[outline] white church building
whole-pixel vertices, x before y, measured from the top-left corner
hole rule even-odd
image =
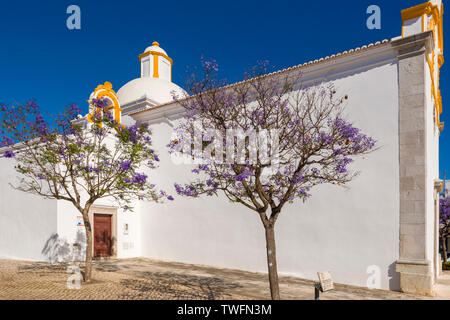
[[[303,73],[303,83],[333,82],[339,90],[349,95],[347,111],[349,120],[378,142],[379,149],[354,163],[351,169],[362,173],[344,189],[333,185],[322,185],[312,190],[312,197],[305,203],[299,201],[285,207],[276,225],[278,274],[316,280],[318,271],[329,271],[335,282],[365,287],[372,276],[380,274],[380,288],[431,295],[440,270],[440,260],[438,236],[438,201],[443,182],[439,178],[439,136],[445,125],[440,121],[442,102],[439,87],[439,74],[443,61],[443,6],[441,0],[433,0],[402,11],[402,28],[400,36],[305,63],[267,75],[271,77],[286,73]],[[94,234],[94,254],[119,258],[144,257],[154,259],[266,273],[267,267],[264,229],[258,216],[243,206],[231,203],[224,196],[193,199],[175,195],[173,184],[187,182],[191,176],[191,167],[172,163],[167,147],[174,128],[183,116],[183,108],[173,102],[171,91],[182,93],[183,89],[172,82],[173,61],[155,41],[139,57],[141,69],[139,77],[129,82],[115,92],[109,82],[99,86],[90,97],[107,97],[115,107],[115,118],[121,121],[130,120],[149,123],[153,133],[153,144],[161,159],[158,169],[152,171],[149,177],[158,187],[174,194],[175,200],[162,204],[138,201],[133,212],[122,210],[106,200],[96,203],[91,211]],[[0,156],[0,258],[46,261],[80,260],[84,254],[84,229],[81,218],[71,203],[55,200],[48,200],[14,190],[9,184],[17,176],[11,160]]]

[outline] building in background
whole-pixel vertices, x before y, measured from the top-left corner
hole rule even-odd
[[[443,180],[443,190],[440,194],[440,198],[445,198],[450,196],[450,180]]]

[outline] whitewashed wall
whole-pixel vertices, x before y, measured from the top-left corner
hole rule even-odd
[[[140,237],[139,218],[139,211],[140,207],[138,204],[133,212],[129,211],[124,212],[123,210],[117,207],[117,203],[108,199],[101,199],[96,201],[91,212],[95,213],[95,208],[96,206],[104,208],[117,208],[117,221],[116,225],[117,237],[116,241],[117,254],[117,258],[127,258],[140,256],[140,250],[139,241]],[[58,235],[72,247],[74,243],[79,243],[85,241],[85,227],[77,227],[77,216],[81,215],[70,202],[64,201],[58,201],[57,225]],[[124,234],[124,223],[128,223],[129,230],[127,235]],[[76,254],[77,253],[72,253],[74,255],[66,257],[71,261]],[[84,259],[84,252],[79,258]]]
[[[14,169],[15,161],[11,159],[7,159],[0,156],[0,258],[48,261],[62,261],[83,260],[85,256],[85,228],[77,226],[77,216],[81,215],[71,203],[63,200],[50,200],[37,196],[18,191],[12,188],[8,183],[16,181],[18,175]],[[135,204],[136,210],[132,212],[125,212],[117,207],[117,203],[109,199],[101,199],[95,202],[94,206],[117,208],[116,230],[117,240],[116,245],[118,258],[136,257],[140,255],[139,205]],[[126,236],[123,231],[125,223],[128,223],[129,230]],[[82,243],[81,251],[73,246],[74,243]],[[82,198],[86,201],[86,195],[82,194]]]
[[[435,122],[435,105],[431,93],[431,77],[430,70],[427,63],[425,63],[425,82],[426,104],[426,148],[425,159],[427,167],[426,190],[427,197],[426,198],[426,228],[427,232],[426,237],[426,259],[430,261],[432,266],[431,272],[435,272],[436,267],[435,262],[436,258],[435,253],[436,240],[438,236],[435,230],[436,227],[434,195],[435,190],[434,181],[439,178],[439,130]]]
[[[102,214],[104,208],[117,212],[112,219],[112,235],[114,238],[117,258],[123,258],[136,257],[140,255],[139,238],[139,211],[140,207],[137,203],[131,204],[135,209],[133,212],[129,211],[124,212],[113,198],[103,198],[96,201],[93,205],[90,210],[93,214],[98,213]],[[82,215],[74,206],[71,202],[60,200],[57,206],[57,224],[58,236],[73,249],[73,243],[85,243],[85,227],[76,226],[78,221],[77,217]],[[76,251],[66,255],[62,260],[83,260],[85,257],[85,248],[82,248],[82,254],[78,255]],[[84,204],[88,199],[87,193],[83,190],[79,190],[81,198],[81,203]],[[115,139],[104,140],[108,148],[114,148],[115,144]],[[124,234],[124,223],[128,223],[129,230],[127,235]],[[94,233],[95,223],[91,221],[93,235]],[[96,210],[97,207],[101,210]]]
[[[418,34],[422,32],[423,30],[422,17],[418,17],[418,18],[411,19],[404,22],[403,27],[403,36],[406,36],[404,37],[414,34]]]
[[[378,140],[380,149],[362,159],[357,160],[352,168],[363,172],[349,185],[350,191],[333,186],[321,186],[313,190],[313,197],[305,204],[299,201],[283,210],[276,227],[279,273],[317,280],[317,271],[329,270],[336,282],[365,286],[368,278],[367,268],[372,265],[379,266],[381,273],[381,288],[399,290],[398,276],[395,272],[395,264],[399,254],[399,163],[398,140],[398,83],[397,66],[394,53],[384,47],[369,54],[358,55],[335,62],[305,70],[304,79],[327,79],[334,82],[342,94],[349,94],[348,115],[355,125]],[[261,272],[267,272],[264,230],[257,214],[240,205],[229,203],[224,196],[193,199],[176,196],[175,201],[164,205],[148,203],[143,205],[141,221],[142,255],[152,258]],[[176,166],[171,163],[166,148],[171,136],[172,129],[167,120],[156,120],[151,121],[155,148],[161,154],[161,166],[152,177],[153,181],[174,193],[173,182],[186,182],[191,175],[189,167],[182,165]],[[152,113],[138,115],[140,120],[151,119]]]
[[[13,160],[0,157],[0,258],[31,260],[46,260],[46,244],[50,243],[52,236],[57,232],[56,219],[56,215],[57,205],[55,200],[48,200],[13,189],[8,183],[16,181],[16,173]]]

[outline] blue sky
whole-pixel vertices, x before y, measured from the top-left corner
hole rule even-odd
[[[109,80],[116,90],[139,75],[138,55],[156,39],[174,61],[173,81],[182,86],[186,77],[186,67],[198,65],[201,55],[216,59],[220,67],[221,76],[232,82],[242,80],[243,72],[258,61],[267,60],[278,69],[288,67],[380,40],[392,38],[401,34],[401,10],[424,2],[424,0],[369,1],[363,0],[341,1],[326,0],[318,1],[206,1],[156,1],[130,0],[124,1],[86,0],[58,1],[0,1],[0,101],[7,104],[23,102],[31,98],[37,99],[38,104],[50,112],[57,112],[68,103],[77,103],[87,112],[86,101],[90,93],[98,84]],[[441,171],[447,169],[450,177],[450,110],[445,107],[450,100],[448,62],[441,68],[441,88],[444,111],[440,121],[448,122],[447,127],[441,135],[440,158]],[[81,30],[68,30],[66,26],[66,8],[74,3],[81,8]],[[373,3],[381,8],[381,30],[370,30],[366,28],[366,8]],[[444,15],[444,47],[450,34],[446,29],[449,13]]]

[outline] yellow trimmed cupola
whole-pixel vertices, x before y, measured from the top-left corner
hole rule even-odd
[[[155,41],[152,45],[145,50],[143,54],[139,55],[139,59],[141,64],[141,77],[147,77],[158,78],[166,80],[171,81],[171,73],[173,62],[171,58],[167,55],[166,51],[159,47],[159,43]]]
[[[159,105],[173,102],[173,96],[181,97],[185,94],[184,90],[172,82],[172,70],[173,60],[167,54],[165,50],[160,47],[159,43],[155,41],[150,47],[147,47],[143,53],[139,55],[140,67],[140,77],[130,81],[120,88],[117,93],[120,103],[120,105],[123,110],[122,114],[126,115],[136,111],[148,109]]]

